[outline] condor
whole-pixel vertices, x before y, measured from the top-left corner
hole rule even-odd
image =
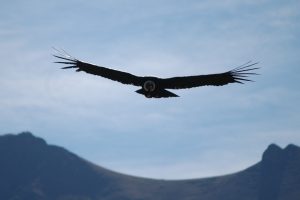
[[[222,73],[203,75],[186,76],[167,78],[161,78],[150,76],[137,76],[129,73],[116,70],[101,66],[99,66],[84,62],[73,57],[69,55],[64,52],[57,52],[60,54],[54,56],[62,60],[54,63],[68,64],[68,66],[61,68],[64,69],[75,68],[77,72],[83,71],[87,73],[96,75],[116,81],[124,84],[128,84],[140,87],[136,92],[143,95],[148,98],[158,98],[175,97],[179,96],[167,90],[168,89],[184,89],[203,86],[222,86],[231,83],[239,83],[243,84],[245,80],[246,81],[252,81],[247,78],[250,75],[258,75],[252,71],[260,68],[253,66],[257,64],[257,62],[254,63],[250,61],[232,70]]]

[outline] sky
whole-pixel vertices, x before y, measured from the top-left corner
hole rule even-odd
[[[157,0],[147,1],[137,0],[63,1],[14,0],[2,2],[0,11],[0,134],[17,133],[28,131],[52,144],[62,146],[80,156],[103,167],[126,174],[157,179],[185,179],[209,177],[232,173],[242,170],[260,161],[263,152],[269,144],[275,143],[282,147],[292,143],[300,146],[300,94],[299,90],[300,60],[300,1],[296,0],[225,0],[221,1],[203,0],[182,1],[178,0]],[[128,72],[141,76],[151,75],[165,78],[175,76],[204,74],[225,72],[250,60],[259,62],[258,76],[251,77],[255,82],[244,84],[232,84],[221,87],[202,87],[184,90],[173,90],[180,98],[156,99],[148,99],[134,92],[137,88],[81,72],[77,73],[72,70],[61,70],[60,65],[55,63],[53,47],[63,49],[76,58],[96,64]]]

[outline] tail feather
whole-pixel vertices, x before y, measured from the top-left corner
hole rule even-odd
[[[179,96],[167,90],[163,89],[162,89],[158,91],[157,91],[149,96],[147,96],[147,95],[143,89],[140,89],[136,91],[138,93],[144,95],[149,98],[162,98],[175,97],[179,97]]]
[[[158,94],[159,94],[159,97],[157,98],[166,97],[164,98],[171,97],[179,97],[179,96],[167,90],[163,90],[165,89],[161,90],[160,90]]]

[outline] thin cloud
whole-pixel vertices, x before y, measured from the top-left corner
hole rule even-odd
[[[26,130],[45,138],[51,143],[64,146],[84,157],[115,170],[136,175],[175,179],[208,176],[234,172],[257,161],[268,144],[274,142],[281,144],[300,143],[297,133],[300,124],[297,115],[300,95],[296,87],[299,83],[297,76],[299,59],[297,54],[299,50],[298,39],[298,2],[281,3],[268,1],[245,1],[229,0],[220,2],[212,1],[193,1],[188,4],[170,1],[153,1],[149,2],[133,1],[103,1],[99,3],[78,1],[73,4],[55,1],[44,4],[35,3],[37,11],[33,12],[29,8],[34,2],[8,2],[1,8],[0,33],[1,37],[0,110],[1,132],[19,132]],[[252,77],[256,82],[243,85],[230,85],[222,87],[207,87],[177,91],[181,98],[158,100],[148,100],[135,93],[136,87],[122,85],[103,78],[81,73],[76,73],[71,70],[60,70],[58,65],[51,63],[56,60],[51,56],[51,46],[61,47],[76,57],[90,62],[140,75],[154,75],[164,77],[198,74],[219,73],[230,69],[251,59],[260,61],[260,76]],[[235,165],[226,164],[226,159],[238,161]],[[212,157],[222,154],[224,158],[216,161]],[[19,10],[19,15],[11,15],[13,9]],[[259,148],[253,150],[254,145]]]

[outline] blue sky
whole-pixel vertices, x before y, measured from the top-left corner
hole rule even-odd
[[[300,145],[299,89],[300,61],[300,2],[296,0],[278,1],[265,0],[183,1],[160,0],[146,1],[129,0],[75,1],[43,1],[31,0],[25,1],[15,0],[2,3],[0,10],[0,57],[1,61],[0,86],[0,133],[18,133],[22,131],[29,131],[53,144],[65,147],[71,151],[95,163],[122,173],[152,178],[169,179],[199,178],[236,172],[249,166],[260,160],[261,154],[270,143],[276,143],[283,147],[290,143]],[[259,61],[260,75],[253,78],[256,82],[243,85],[233,84],[222,87],[207,87],[174,91],[181,98],[165,99],[147,99],[133,91],[139,89],[132,86],[124,86],[116,82],[83,73],[76,73],[72,70],[61,70],[59,65],[54,63],[52,47],[62,48],[75,57],[97,64],[129,72],[138,75],[153,75],[161,77],[215,73],[226,71],[250,60]]]

